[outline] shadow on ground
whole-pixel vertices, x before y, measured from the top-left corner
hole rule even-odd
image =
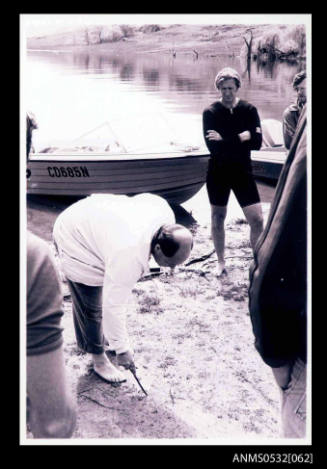
[[[88,373],[79,377],[77,387],[78,421],[73,438],[98,438],[105,438],[109,439],[116,438],[145,438],[195,438],[195,430],[187,425],[163,405],[159,403],[150,395],[146,396],[136,389],[129,380],[121,385],[112,386],[102,380],[90,369]]]

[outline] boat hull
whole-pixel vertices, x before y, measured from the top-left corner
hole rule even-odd
[[[256,178],[261,178],[268,179],[272,181],[277,181],[284,164],[286,158],[286,154],[285,150],[277,147],[275,148],[264,148],[259,151],[252,151],[251,154],[252,172]]]
[[[105,193],[134,195],[140,193],[148,192],[160,195],[171,203],[180,204],[194,196],[202,187],[206,180],[207,169],[210,156],[204,152],[182,153],[178,153],[138,155],[111,155],[99,154],[95,155],[83,154],[32,154],[27,164],[27,194],[85,196],[94,193]],[[253,173],[255,177],[277,180],[283,166],[286,157],[285,150],[278,148],[266,148],[251,153]]]
[[[33,154],[27,163],[27,194],[83,196],[95,193],[107,193],[133,195],[140,193],[148,192],[160,195],[171,203],[179,204],[184,202],[197,193],[205,183],[209,156],[205,154],[182,154],[178,153],[166,155],[117,155],[77,155]]]

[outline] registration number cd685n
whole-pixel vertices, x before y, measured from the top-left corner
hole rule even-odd
[[[65,167],[49,166],[47,169],[50,177],[90,177],[89,174],[87,167],[83,166]]]

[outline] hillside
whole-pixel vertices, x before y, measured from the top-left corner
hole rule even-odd
[[[142,26],[124,25],[97,25],[62,33],[27,38],[27,48],[32,49],[55,49],[60,50],[64,49],[75,50],[85,49],[100,52],[124,49],[147,52],[182,53],[200,53],[214,56],[217,52],[238,55],[245,43],[243,37],[248,37],[250,27],[255,39],[267,34],[272,30],[281,31],[292,27],[287,25],[271,25],[267,24],[253,25],[220,24],[216,25],[184,24],[182,25],[146,25]]]

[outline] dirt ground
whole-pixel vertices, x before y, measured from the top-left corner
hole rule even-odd
[[[130,372],[124,371],[128,382],[115,387],[103,381],[93,373],[88,355],[80,352],[76,346],[70,298],[66,283],[62,283],[64,295],[64,349],[67,371],[77,403],[77,425],[72,439],[124,439],[124,444],[132,440],[145,445],[150,440],[193,442],[202,440],[214,444],[250,439],[255,444],[260,444],[260,440],[279,438],[279,393],[271,372],[254,349],[254,341],[248,309],[248,274],[252,256],[249,240],[249,228],[240,211],[229,209],[226,228],[226,256],[228,275],[219,280],[214,276],[216,260],[211,239],[208,206],[203,205],[205,195],[202,190],[197,199],[200,203],[175,208],[177,220],[190,227],[194,234],[194,247],[187,265],[176,267],[173,277],[163,270],[159,276],[141,280],[135,286],[127,318],[128,329],[134,349],[138,377],[149,396],[143,394]],[[52,247],[51,232],[55,217],[70,203],[34,197],[28,200],[27,212],[28,228],[49,242]],[[264,216],[268,215],[269,204],[263,204]],[[200,257],[207,256],[205,260],[199,261]]]

